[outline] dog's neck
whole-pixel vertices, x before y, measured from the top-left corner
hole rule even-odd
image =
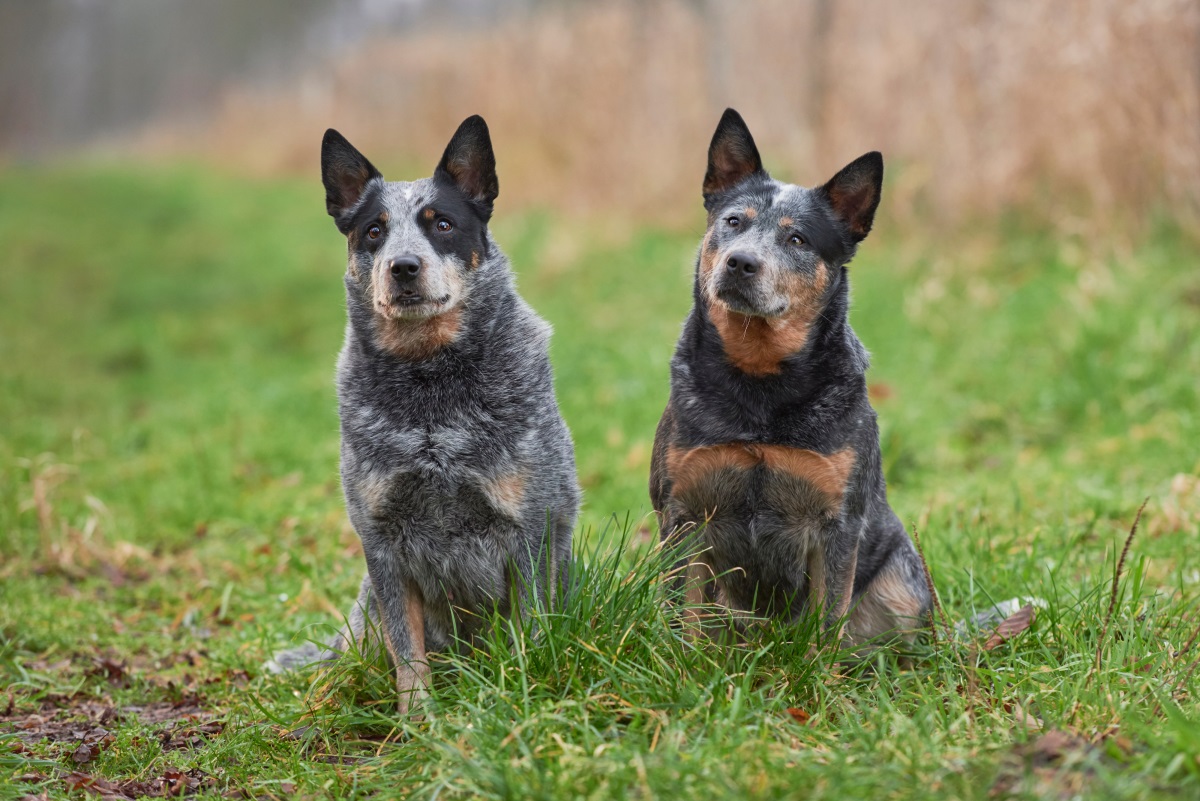
[[[512,280],[505,280],[503,266],[497,265],[496,275],[477,283],[463,300],[453,308],[432,317],[411,320],[382,318],[372,311],[369,301],[349,276],[346,281],[348,314],[350,333],[362,354],[379,363],[391,365],[399,369],[435,365],[449,357],[461,362],[485,357],[490,338],[488,334],[496,325],[506,299],[512,292]]]
[[[844,268],[839,268],[840,274],[818,310],[800,317],[785,317],[772,320],[736,314],[711,302],[697,286],[694,292],[699,343],[698,354],[720,352],[729,365],[731,374],[747,381],[798,379],[802,385],[825,382],[826,378],[835,378],[866,372],[865,353],[850,327],[848,319],[849,289]]]

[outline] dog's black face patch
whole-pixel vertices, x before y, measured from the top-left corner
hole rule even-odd
[[[387,216],[383,200],[383,181],[379,180],[371,183],[363,194],[360,203],[342,218],[341,226],[353,249],[360,249],[364,252],[373,252],[382,242],[387,230]]]
[[[470,269],[476,269],[488,255],[487,222],[478,203],[468,199],[458,187],[435,175],[433,182],[433,195],[427,204],[417,212],[415,221],[424,233],[435,253],[440,256],[453,259]]]

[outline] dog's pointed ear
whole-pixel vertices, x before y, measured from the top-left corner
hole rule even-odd
[[[829,201],[836,215],[847,224],[856,242],[861,242],[868,234],[872,226],[874,216],[880,201],[884,169],[882,153],[872,151],[860,157],[845,167],[824,185],[821,190]]]
[[[337,131],[331,128],[326,131],[322,141],[321,160],[322,179],[325,187],[327,212],[333,217],[340,230],[344,230],[348,214],[359,204],[371,180],[382,179],[382,175],[348,140]]]
[[[486,219],[491,217],[494,202],[499,192],[495,158],[487,124],[481,116],[473,115],[462,122],[449,143],[435,171],[435,177],[450,182],[479,207]]]
[[[708,154],[708,164],[703,185],[703,194],[707,205],[712,198],[732,188],[754,174],[765,173],[759,153],[749,130],[740,114],[732,108],[726,108],[711,141]]]

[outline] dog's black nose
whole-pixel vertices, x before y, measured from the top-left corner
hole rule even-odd
[[[420,272],[422,268],[421,263],[417,258],[405,256],[392,259],[389,263],[389,269],[392,277],[399,281],[408,281],[414,279]]]
[[[760,267],[759,261],[752,256],[742,252],[735,252],[728,257],[727,262],[727,268],[729,272],[748,276],[756,273]]]

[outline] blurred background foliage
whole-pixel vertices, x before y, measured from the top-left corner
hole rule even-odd
[[[458,121],[474,112],[488,118],[499,150],[504,209],[540,206],[582,214],[678,225],[693,220],[704,149],[721,108],[732,104],[746,117],[770,166],[796,182],[813,183],[868,149],[882,149],[891,168],[884,213],[902,228],[978,221],[1014,207],[1055,229],[1109,242],[1114,228],[1142,232],[1148,216],[1165,213],[1194,225],[1200,196],[1200,5],[1193,0],[930,0],[892,4],[863,0],[662,0],[595,2],[572,0],[210,0],[46,0],[0,3],[0,155],[13,162],[83,152],[165,159],[187,158],[257,175],[314,174],[320,133],[332,124],[392,172],[425,167]]]

